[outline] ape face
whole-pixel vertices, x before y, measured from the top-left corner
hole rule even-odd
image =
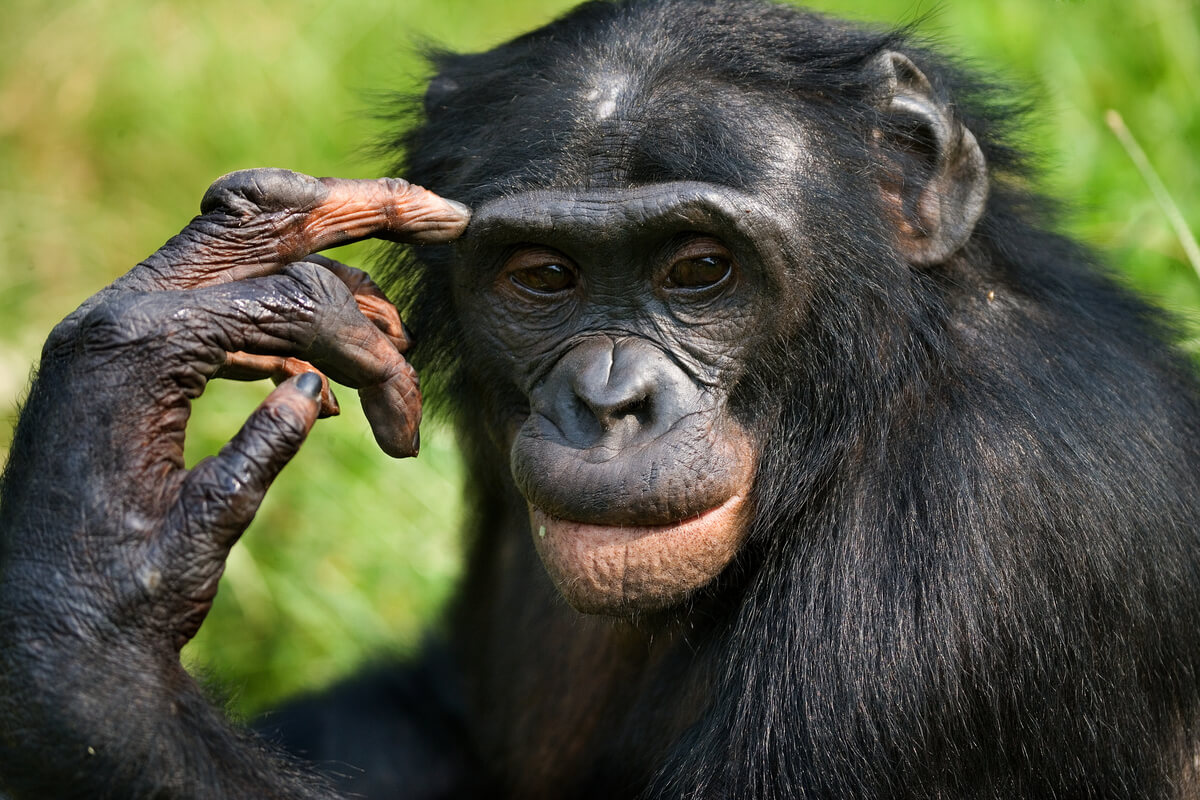
[[[675,606],[720,574],[737,554],[758,514],[753,489],[775,435],[766,431],[782,408],[803,404],[793,436],[821,455],[855,429],[842,398],[862,397],[863,376],[909,342],[904,325],[913,268],[944,262],[968,240],[988,193],[982,152],[945,99],[905,55],[883,50],[856,64],[853,88],[822,86],[823,72],[786,76],[768,61],[715,75],[674,65],[671,54],[653,65],[604,49],[584,53],[563,44],[556,58],[530,64],[519,41],[500,51],[447,63],[424,99],[428,122],[406,143],[414,157],[402,172],[474,208],[473,222],[449,255],[424,255],[408,316],[435,355],[460,366],[458,394],[472,399],[467,425],[498,447],[486,459],[508,459],[514,486],[527,505],[534,545],[563,595],[581,612],[626,615]],[[857,98],[853,114],[828,100],[835,88]],[[786,361],[761,357],[769,352],[787,352]]]
[[[478,158],[437,168],[443,190],[473,206],[472,223],[450,258],[448,286],[465,369],[497,404],[489,424],[528,509],[532,542],[565,599],[582,612],[624,616],[674,606],[714,579],[738,553],[753,515],[752,488],[762,447],[761,432],[731,401],[757,347],[780,332],[794,286],[786,277],[786,242],[795,235],[794,206],[785,201],[801,131],[769,105],[748,97],[731,97],[719,84],[670,82],[651,91],[633,70],[613,69],[585,80],[546,82],[504,111],[526,119],[549,114],[548,129],[569,125],[569,146],[548,151],[541,136],[528,136],[529,125],[502,126],[488,141],[469,145]],[[471,106],[454,79],[435,80],[426,104],[452,116]],[[680,155],[697,148],[695,116],[704,116],[702,157]],[[744,115],[714,114],[711,110],[731,101]]]
[[[750,493],[759,447],[754,434],[730,409],[730,394],[752,349],[777,323],[782,269],[775,212],[758,200],[717,184],[673,182],[626,190],[530,191],[498,199],[477,208],[469,233],[458,245],[457,305],[465,327],[479,333],[523,398],[504,421],[513,477],[528,505],[534,542],[550,574],[572,605],[585,612],[619,614],[671,606],[714,578],[739,550],[751,512]]]

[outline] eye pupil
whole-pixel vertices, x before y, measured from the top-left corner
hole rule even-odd
[[[675,287],[686,288],[701,288],[711,286],[721,282],[730,273],[730,263],[727,259],[715,256],[702,257],[685,259],[677,262],[672,266],[669,276],[670,284]]]
[[[517,270],[511,274],[511,280],[522,288],[541,293],[556,293],[569,288],[574,285],[574,278],[572,272],[564,266],[559,264],[549,264]]]

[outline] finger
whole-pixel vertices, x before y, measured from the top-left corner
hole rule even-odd
[[[334,273],[307,261],[287,266],[280,274],[182,292],[133,293],[120,295],[96,308],[86,319],[87,337],[104,355],[104,364],[126,382],[134,381],[142,387],[136,396],[151,401],[135,411],[153,418],[156,435],[171,441],[171,458],[178,458],[186,417],[186,401],[196,397],[234,352],[305,360],[333,380],[355,389],[380,387],[366,394],[372,429],[385,452],[397,457],[414,454],[420,399],[415,374],[391,340],[360,312],[353,294]]]
[[[405,361],[398,369],[398,373],[382,383],[359,389],[360,401],[379,446],[388,454],[398,458],[417,455],[419,448],[419,426],[422,414],[422,404],[418,379],[415,372]],[[310,372],[320,375],[323,381],[321,417],[333,416],[341,412],[336,399],[329,387],[328,379],[305,361],[292,357],[266,356],[239,352],[230,354],[225,366],[218,371],[217,376],[238,380],[259,380],[267,376],[279,383],[292,376]]]
[[[398,367],[398,373],[385,382],[359,389],[360,401],[379,446],[388,454],[398,458],[417,455],[419,448],[419,426],[422,414],[419,380],[409,364],[405,362]],[[239,352],[229,354],[226,364],[218,370],[216,377],[238,380],[258,380],[268,377],[279,383],[291,377],[309,372],[319,375],[323,382],[321,398],[321,417],[338,415],[340,409],[326,377],[305,361],[293,357],[270,356]]]
[[[313,254],[303,260],[316,264],[337,276],[353,294],[360,312],[388,337],[399,352],[406,353],[412,339],[399,317],[398,311],[366,272],[324,256]],[[277,383],[315,369],[309,362],[294,358],[236,352],[227,354],[227,360],[214,377],[236,380],[252,381],[269,378]],[[340,414],[339,405],[326,377],[322,374],[323,385],[321,418]]]
[[[462,234],[470,218],[470,211],[465,205],[444,198],[400,178],[384,178],[372,180],[320,178],[328,193],[317,207],[304,218],[292,257],[298,258],[323,249],[370,237],[414,244],[434,244],[450,242]]]
[[[283,169],[253,169],[231,173],[214,182],[201,201],[201,216],[117,283],[141,290],[185,289],[270,274],[317,251],[371,237],[418,244],[445,243],[462,234],[470,218],[469,208],[400,179],[357,180],[313,177]]]
[[[359,389],[360,401],[377,443],[385,453],[395,458],[414,457],[418,454],[420,446],[419,429],[422,413],[422,402],[417,375],[406,360],[389,380]]]
[[[212,358],[218,347],[221,367],[231,352],[303,359],[342,385],[358,389],[377,441],[386,453],[398,458],[416,453],[421,401],[417,377],[392,340],[362,314],[348,287],[329,270],[309,262],[299,262],[286,267],[281,274],[198,290],[182,295],[203,334],[198,337],[214,346],[197,351],[197,358]],[[154,293],[147,298],[165,297]]]
[[[252,381],[271,379],[277,386],[289,379],[312,371],[319,376],[322,382],[320,418],[336,416],[340,413],[340,406],[327,378],[306,361],[292,357],[264,355],[242,352],[227,353],[225,364],[218,368],[214,377],[239,381]]]
[[[219,454],[203,461],[188,473],[167,516],[164,535],[153,540],[139,579],[144,590],[153,594],[166,589],[186,601],[179,617],[167,621],[175,648],[182,648],[198,631],[211,606],[230,549],[252,521],[274,479],[299,450],[316,420],[321,379],[313,372],[285,382],[270,394]]]
[[[350,289],[361,312],[389,337],[400,352],[405,353],[411,344],[411,335],[401,321],[398,310],[366,272],[322,255],[312,254],[302,260],[320,265],[334,274]]]
[[[221,559],[252,520],[273,480],[299,450],[317,418],[321,380],[314,372],[284,382],[268,396],[220,453],[201,462],[187,474],[169,518],[169,528],[176,539],[172,546],[171,561],[187,571],[198,566],[197,575],[205,571],[200,563],[191,561],[189,556],[200,559],[217,557]]]
[[[298,262],[272,276],[163,296],[163,308],[152,311],[164,327],[182,314],[170,310],[183,303],[196,340],[224,349],[218,356],[207,348],[197,348],[196,356],[212,361],[214,369],[223,365],[231,352],[294,357],[308,361],[335,381],[357,389],[385,381],[405,363],[392,341],[359,311],[355,298],[338,278],[326,270],[308,262]],[[148,303],[154,303],[161,295],[144,295]]]

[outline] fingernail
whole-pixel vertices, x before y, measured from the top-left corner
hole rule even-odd
[[[299,377],[296,382],[296,387],[302,392],[314,400],[318,399],[321,395],[322,381],[320,375],[315,372],[306,372]]]
[[[464,217],[471,217],[471,209],[463,203],[453,200],[443,198],[447,205]]]

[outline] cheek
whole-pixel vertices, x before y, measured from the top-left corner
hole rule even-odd
[[[467,340],[464,344],[474,356],[467,369],[476,369],[483,365],[504,379],[513,381],[528,394],[530,379],[537,366],[553,356],[556,349],[569,334],[572,309],[537,307],[514,309],[490,291],[463,293],[456,297],[457,313]]]

